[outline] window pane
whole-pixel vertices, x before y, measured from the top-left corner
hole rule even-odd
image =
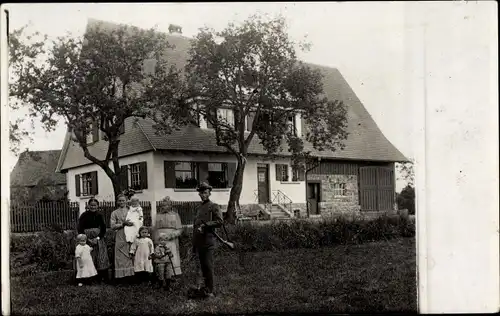
[[[89,173],[85,173],[84,175],[83,173],[81,177],[82,181],[82,194],[85,195],[90,195],[92,191],[92,187],[91,174]]]
[[[190,171],[177,171],[175,172],[176,180],[176,188],[195,188],[197,185],[197,180],[195,175],[194,172]]]
[[[209,163],[208,166],[208,181],[212,187],[217,188],[226,188],[228,187],[227,176],[227,164],[225,163]]]
[[[131,165],[130,166],[130,187],[134,190],[140,190],[141,188],[140,169],[140,165],[138,164],[133,164]]]
[[[208,163],[208,170],[211,171],[220,171],[224,170],[222,168],[222,163]]]
[[[191,171],[192,169],[192,163],[188,162],[176,162],[175,165],[175,169],[176,171],[180,170],[185,171]]]

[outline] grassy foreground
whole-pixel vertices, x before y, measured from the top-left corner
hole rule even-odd
[[[12,314],[65,314],[156,314],[229,313],[234,314],[276,312],[392,312],[417,312],[416,279],[416,255],[414,238],[404,238],[389,241],[311,249],[298,249],[250,253],[224,253],[215,257],[217,297],[207,302],[188,300],[184,295],[188,285],[194,281],[193,265],[184,266],[184,276],[171,294],[142,285],[119,286],[105,285],[95,285],[81,288],[68,284],[66,278],[53,273],[32,277],[14,277],[11,281]]]

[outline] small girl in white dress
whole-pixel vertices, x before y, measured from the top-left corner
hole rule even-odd
[[[139,236],[134,242],[130,248],[130,255],[133,259],[134,263],[134,270],[138,277],[140,281],[150,280],[153,272],[153,265],[152,261],[151,256],[154,252],[154,247],[153,242],[150,238],[149,231],[147,227],[141,227],[139,230]]]
[[[75,255],[77,266],[77,275],[76,277],[79,282],[77,286],[82,286],[83,282],[87,282],[93,277],[97,275],[97,271],[94,265],[91,254],[92,249],[87,243],[87,238],[85,234],[80,234],[76,236],[77,241],[77,245],[75,251]]]
[[[139,203],[139,199],[136,197],[131,197],[131,204],[129,210],[125,219],[130,221],[135,225],[131,226],[125,226],[124,229],[125,236],[128,243],[132,244],[135,240],[138,234],[139,228],[141,228],[143,224],[143,211]]]

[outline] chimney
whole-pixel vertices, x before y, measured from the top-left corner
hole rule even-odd
[[[170,24],[168,29],[170,34],[176,33],[181,34],[182,34],[182,27],[177,25],[171,24]]]

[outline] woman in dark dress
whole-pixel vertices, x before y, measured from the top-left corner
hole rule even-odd
[[[87,237],[87,242],[93,249],[91,254],[100,279],[108,282],[108,270],[111,266],[107,251],[107,247],[104,239],[106,231],[106,225],[103,216],[98,211],[99,203],[96,198],[91,198],[88,202],[86,211],[79,217],[77,230],[79,234],[85,234]]]

